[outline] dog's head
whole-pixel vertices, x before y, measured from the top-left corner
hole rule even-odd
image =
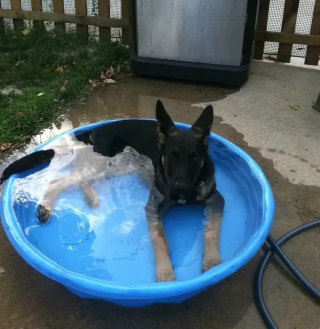
[[[182,131],[177,129],[174,123],[166,111],[161,101],[158,101],[156,107],[156,117],[158,124],[158,145],[162,154],[161,160],[163,168],[163,174],[165,178],[169,197],[175,201],[184,200],[188,202],[197,189],[199,184],[203,184],[199,180],[205,165],[209,161],[208,152],[208,148],[209,136],[214,117],[213,113],[213,109],[211,105],[207,106],[199,117],[190,129],[186,131]]]

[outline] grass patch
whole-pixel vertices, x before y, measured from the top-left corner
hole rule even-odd
[[[88,41],[74,34],[55,34],[42,29],[40,30],[32,30],[26,35],[12,31],[2,31],[0,35],[0,90],[8,92],[4,95],[0,91],[0,149],[5,150],[20,145],[31,136],[46,128],[59,117],[62,112],[73,102],[85,99],[90,93],[93,86],[89,84],[89,80],[100,80],[101,71],[105,71],[111,66],[117,69],[117,73],[128,71],[129,50],[118,43],[105,43],[92,40]],[[63,69],[57,71],[58,67]]]

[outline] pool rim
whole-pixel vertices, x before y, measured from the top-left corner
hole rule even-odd
[[[1,218],[4,229],[11,243],[16,250],[25,261],[39,272],[53,280],[58,282],[73,290],[99,298],[106,298],[118,300],[125,299],[144,299],[148,300],[156,298],[166,298],[176,296],[183,295],[205,289],[229,276],[242,267],[254,257],[262,246],[272,226],[275,208],[273,194],[270,186],[262,170],[258,165],[247,153],[231,142],[224,138],[211,132],[210,137],[220,142],[243,158],[249,166],[253,175],[259,180],[263,191],[263,216],[259,229],[255,232],[253,241],[236,257],[194,278],[182,281],[164,282],[133,286],[126,286],[106,281],[93,278],[70,271],[59,265],[44,255],[32,244],[27,239],[24,234],[14,213],[10,191],[17,175],[11,176],[4,187],[1,204]],[[95,128],[101,125],[108,124],[118,121],[131,120],[141,120],[156,121],[152,119],[120,119],[103,121],[78,127],[62,133],[47,141],[39,145],[28,153],[35,152],[43,148],[54,140],[64,135],[76,132],[84,132]],[[191,125],[175,122],[178,128],[189,129]]]

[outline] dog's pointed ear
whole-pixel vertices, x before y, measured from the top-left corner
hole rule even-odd
[[[162,102],[158,99],[156,106],[156,117],[158,125],[158,132],[159,136],[158,145],[159,147],[163,146],[168,135],[173,134],[175,133],[176,128],[174,123],[168,114],[164,107]]]
[[[208,138],[213,123],[214,117],[214,113],[212,105],[208,105],[203,111],[199,117],[193,125],[191,129],[196,132],[196,133],[199,137],[199,138],[203,139],[203,143],[208,146]]]

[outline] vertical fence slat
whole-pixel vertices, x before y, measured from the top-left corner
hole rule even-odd
[[[87,16],[87,5],[86,0],[75,0],[75,5],[76,15],[79,16]],[[80,35],[87,37],[88,37],[88,27],[87,25],[77,24],[77,34]]]
[[[42,11],[42,1],[40,0],[31,0],[31,6],[33,11]],[[33,23],[35,27],[40,28],[44,26],[44,22],[40,21],[34,21]]]
[[[101,17],[110,17],[110,0],[98,0],[98,16]],[[107,42],[111,41],[111,28],[107,27],[100,27],[99,30],[99,37],[101,41],[107,41]]]
[[[308,46],[305,60],[305,64],[310,65],[318,65],[319,61],[320,53],[320,47],[316,46]],[[311,28],[310,34],[313,35],[320,35],[320,0],[316,0]]]
[[[53,0],[53,12],[56,13],[64,13],[64,1],[62,0]],[[65,23],[60,23],[56,22],[54,23],[55,27],[55,31],[59,33],[64,33],[65,31]]]
[[[258,13],[258,17],[256,29],[259,31],[266,31],[267,29],[268,16],[269,12],[270,0],[260,0],[260,3]],[[257,41],[255,42],[254,53],[254,59],[258,60],[262,60],[263,56],[264,48],[265,41]]]
[[[23,19],[13,19],[13,23],[15,31],[16,30],[23,30],[24,28],[24,26]],[[11,0],[11,6],[12,10],[21,10],[21,1],[19,0]]]
[[[282,27],[281,32],[286,33],[295,33],[296,22],[298,13],[299,5],[299,0],[286,0],[284,10],[283,16]],[[280,43],[277,57],[277,61],[279,62],[290,63],[290,62],[293,44],[286,44]]]

